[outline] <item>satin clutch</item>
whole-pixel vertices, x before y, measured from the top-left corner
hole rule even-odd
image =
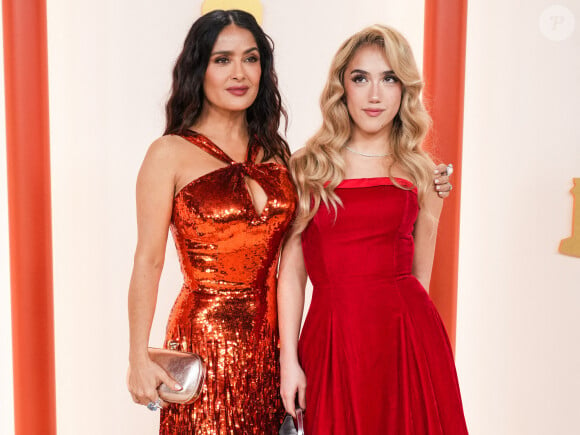
[[[194,353],[182,352],[174,350],[161,349],[157,348],[149,348],[149,355],[152,361],[158,364],[183,387],[180,391],[176,391],[163,384],[158,387],[158,392],[159,396],[163,401],[171,403],[186,404],[193,403],[200,395],[205,380],[206,372],[206,368],[200,356]]]
[[[285,417],[283,423],[279,431],[279,435],[304,435],[303,417],[304,417],[302,409],[298,408],[296,411],[296,425],[293,418],[289,413]]]

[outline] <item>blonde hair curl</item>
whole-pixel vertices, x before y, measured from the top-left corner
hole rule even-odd
[[[402,93],[400,109],[394,120],[389,140],[392,152],[393,165],[399,165],[409,176],[418,189],[420,201],[431,187],[433,163],[428,154],[422,149],[421,144],[431,125],[431,119],[424,107],[421,98],[423,83],[407,40],[397,31],[392,28],[381,25],[372,25],[353,35],[342,44],[332,61],[328,78],[320,99],[320,103],[323,119],[322,126],[307,142],[305,147],[295,153],[290,160],[289,167],[297,189],[299,198],[298,213],[295,223],[295,230],[301,233],[316,213],[322,203],[336,211],[341,202],[334,189],[345,179],[345,163],[341,153],[351,136],[351,121],[345,101],[344,76],[347,66],[358,49],[365,45],[374,45],[382,48],[392,69],[402,84]],[[403,189],[391,175],[389,169],[389,176],[394,184]]]

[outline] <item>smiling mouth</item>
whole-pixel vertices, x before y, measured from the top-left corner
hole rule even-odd
[[[240,87],[231,87],[226,89],[227,91],[236,96],[242,96],[246,94],[249,88],[244,86]]]
[[[376,117],[383,113],[385,111],[381,109],[363,109],[364,112],[368,115],[372,117]]]

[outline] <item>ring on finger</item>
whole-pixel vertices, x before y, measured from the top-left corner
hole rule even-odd
[[[447,176],[450,176],[453,172],[454,168],[453,167],[453,163],[452,165],[451,163],[447,165],[446,172]]]
[[[146,406],[149,410],[153,411],[157,411],[157,410],[162,408],[161,403],[160,405],[161,401],[159,398],[154,402],[149,402]]]

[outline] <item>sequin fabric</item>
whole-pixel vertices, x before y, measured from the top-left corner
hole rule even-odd
[[[250,141],[246,162],[235,162],[205,136],[193,133],[183,137],[225,163],[223,167],[190,182],[175,197],[170,228],[176,245],[184,278],[184,284],[171,312],[167,328],[166,347],[199,353],[207,364],[207,378],[200,398],[192,405],[171,405],[161,412],[160,434],[277,434],[283,415],[283,407],[279,395],[279,355],[276,306],[276,273],[281,243],[294,214],[296,195],[286,167],[277,163],[255,163],[260,148],[256,141]],[[246,185],[246,177],[253,179],[261,186],[268,198],[264,210],[258,214]]]

